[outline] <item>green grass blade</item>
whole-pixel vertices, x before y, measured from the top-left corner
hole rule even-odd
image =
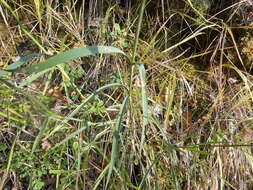
[[[14,148],[16,144],[17,138],[17,136],[16,136],[12,144],[11,149],[9,154],[7,166],[6,172],[8,175],[11,167],[11,164],[14,153]]]
[[[119,115],[113,134],[113,141],[112,145],[111,160],[109,164],[109,170],[108,172],[106,185],[107,187],[111,178],[112,172],[116,164],[116,160],[118,159],[119,150],[120,132],[122,127],[121,123],[122,123],[123,116],[127,105],[128,104],[129,96],[127,96],[124,100],[124,101],[120,109]]]
[[[48,59],[44,61],[39,63],[20,70],[22,72],[29,73],[36,72],[40,72],[47,69],[51,68],[59,64],[67,62],[75,59],[81,57],[99,54],[106,54],[119,53],[125,55],[125,53],[119,49],[114,47],[108,46],[88,46],[86,47],[76,48],[63,52],[58,55],[51,57]]]
[[[156,158],[152,161],[150,166],[146,172],[140,183],[138,187],[140,189],[142,189],[142,187],[144,184],[145,180],[146,180],[148,175],[151,171],[153,166],[160,160],[163,153],[163,152],[159,154],[158,154]]]
[[[13,63],[7,67],[3,70],[0,71],[0,77],[1,77],[11,72],[11,71],[16,69],[21,66],[29,60],[35,57],[39,56],[39,54],[35,53],[33,54],[31,54],[21,58],[21,59]]]
[[[149,116],[148,115],[148,100],[147,96],[146,81],[146,72],[143,64],[139,64],[141,65],[138,65],[140,77],[141,83],[141,92],[142,98],[141,96],[142,105],[142,109],[143,119],[142,128],[141,143],[143,146],[143,144],[145,140],[145,130],[146,126],[148,123]]]
[[[11,116],[8,112],[7,114],[3,112],[0,112],[0,116],[3,117],[4,117],[9,120],[14,121],[21,124],[25,124],[25,122],[23,118],[20,119],[16,117]]]
[[[31,54],[30,54],[21,58],[19,58],[21,59],[13,63],[6,68],[5,69],[6,71],[10,71],[15,69],[19,67],[26,62],[31,59],[36,57],[40,55],[41,54],[35,53]]]
[[[53,69],[47,69],[45,70],[44,70],[40,72],[33,74],[22,81],[19,85],[20,88],[25,86],[31,83],[37,79],[41,76],[48,72],[49,71]]]
[[[200,155],[210,156],[214,156],[214,154],[204,151],[198,150],[197,147],[193,147],[195,148],[186,148],[190,151],[195,152],[199,154]]]
[[[55,148],[65,143],[71,139],[73,138],[84,130],[88,128],[90,126],[87,124],[83,127],[82,127],[76,131],[67,136],[64,140],[56,144],[53,148]]]
[[[49,121],[49,120],[48,116],[43,123],[43,124],[40,129],[39,133],[36,138],[33,145],[32,150],[32,154],[33,154],[42,136],[45,130],[48,125]]]
[[[101,172],[96,181],[96,183],[93,188],[92,190],[96,190],[99,186],[103,178],[106,174],[108,169],[109,169],[109,165],[107,165],[102,172]]]
[[[134,46],[134,50],[132,58],[132,63],[135,62],[135,58],[137,50],[138,43],[141,29],[143,17],[144,11],[146,4],[146,0],[142,0],[141,5],[141,7],[139,15],[138,23],[135,39]]]

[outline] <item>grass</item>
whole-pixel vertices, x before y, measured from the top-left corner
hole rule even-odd
[[[253,9],[248,1],[233,1],[217,6],[209,1],[188,0],[184,1],[142,1],[128,5],[128,9],[106,0],[99,4],[94,1],[65,1],[61,2],[49,1],[10,1],[0,0],[1,11],[0,28],[0,41],[2,48],[0,52],[0,124],[0,189],[8,188],[25,189],[187,189],[251,189],[253,184],[252,179],[252,84],[251,21],[242,14]],[[22,58],[16,62],[14,55]]]

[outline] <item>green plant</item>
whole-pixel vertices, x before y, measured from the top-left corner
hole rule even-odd
[[[112,37],[113,41],[114,39],[115,41],[114,43],[116,47],[118,46],[122,48],[126,48],[130,46],[129,45],[126,40],[127,34],[126,30],[120,28],[120,25],[118,23],[114,23],[113,27],[113,31],[109,33],[109,36]]]
[[[240,14],[234,8],[240,6],[245,2],[232,4],[216,13],[208,1],[189,0],[183,1],[141,1],[131,4],[128,10],[122,10],[120,5],[113,6],[109,0],[102,1],[90,1],[88,7],[86,1],[45,1],[1,1],[3,8],[2,14],[5,24],[9,26],[11,43],[19,44],[18,39],[35,41],[43,55],[29,55],[12,64],[4,59],[1,64],[0,79],[0,125],[0,165],[2,173],[0,181],[0,188],[10,188],[11,178],[17,180],[13,184],[17,188],[44,189],[52,187],[58,189],[183,189],[189,188],[202,189],[214,188],[219,189],[238,188],[243,184],[245,189],[252,187],[251,173],[252,173],[250,148],[252,117],[252,79],[251,72],[241,67],[251,65],[244,63],[244,58],[250,55],[249,44],[236,42],[243,36],[242,28],[250,26],[234,25],[237,21],[232,19]],[[245,56],[240,58],[234,58],[240,55],[241,45]],[[102,29],[88,27],[86,23],[91,24]],[[85,44],[100,44],[100,46],[89,46]],[[115,46],[123,49],[125,53],[118,49],[110,46]],[[12,22],[10,14],[15,18]],[[115,11],[119,8],[120,13]]]

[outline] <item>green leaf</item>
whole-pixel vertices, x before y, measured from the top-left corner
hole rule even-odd
[[[31,83],[36,80],[40,77],[52,69],[47,69],[45,70],[44,70],[40,72],[33,74],[26,78],[19,84],[19,88],[23,87]]]
[[[85,126],[77,130],[69,135],[63,140],[55,145],[53,148],[59,147],[61,145],[65,143],[71,139],[73,138],[84,130],[88,128],[90,126],[87,124],[85,125],[83,125]]]
[[[187,149],[193,152],[199,153],[200,155],[213,156],[214,156],[214,154],[204,151],[199,150],[196,148],[187,147]]]
[[[128,103],[129,97],[128,95],[124,100],[123,104],[121,106],[119,114],[115,128],[113,132],[113,138],[112,147],[111,156],[111,160],[109,164],[109,170],[108,172],[106,186],[108,185],[112,175],[112,172],[116,164],[120,150],[119,144],[120,140],[120,133],[122,126],[123,116],[126,110],[126,107]]]
[[[145,129],[149,121],[148,108],[148,101],[146,85],[146,72],[143,64],[139,64],[141,65],[138,65],[140,77],[141,83],[141,91],[142,99],[141,97],[142,103],[142,109],[143,115],[142,128],[141,143],[143,146],[145,139]]]
[[[7,67],[3,70],[0,71],[0,77],[1,77],[9,73],[14,70],[15,70],[22,65],[28,61],[28,60],[38,56],[40,54],[35,53],[33,54],[31,54],[24,57],[20,58],[21,59],[13,63]]]
[[[73,60],[80,57],[93,55],[100,54],[104,54],[119,53],[125,55],[125,53],[119,49],[114,47],[108,46],[88,46],[86,47],[76,48],[63,52],[58,55],[51,57],[48,59],[44,61],[39,63],[20,70],[22,72],[32,73],[33,72],[40,72],[44,70],[48,69],[57,65],[63,63]]]
[[[8,148],[6,144],[1,144],[0,147],[0,151],[4,151]]]
[[[42,136],[45,130],[48,125],[49,121],[49,118],[46,118],[44,122],[43,123],[43,124],[40,129],[39,134],[37,135],[32,148],[32,154],[33,154],[36,148],[39,143]]]

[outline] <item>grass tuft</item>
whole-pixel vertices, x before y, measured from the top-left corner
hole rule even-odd
[[[253,9],[250,1],[238,0],[217,2],[209,0],[131,1],[77,1],[12,1],[0,0],[0,125],[0,189],[32,189],[36,190],[49,189],[137,189],[251,189],[253,185],[252,176],[252,109],[252,20],[250,16]]]

